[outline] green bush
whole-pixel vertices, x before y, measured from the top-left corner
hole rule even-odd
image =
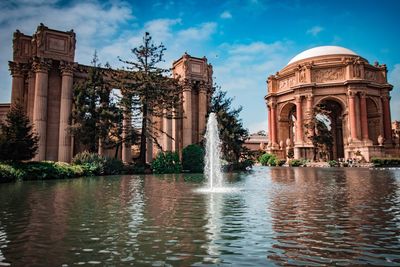
[[[274,155],[268,153],[264,153],[266,154],[261,155],[258,160],[263,166],[267,166],[268,164],[269,159]]]
[[[73,158],[72,163],[74,165],[81,165],[83,169],[85,175],[89,176],[98,175],[113,175],[122,173],[124,166],[121,160],[113,158],[101,156],[95,153],[90,153],[86,151],[79,153]]]
[[[400,166],[400,158],[375,158],[375,157],[371,159],[371,161],[374,165],[376,167],[393,166]]]
[[[270,166],[278,166],[279,162],[279,161],[275,155],[271,155],[268,160],[267,164]]]
[[[10,182],[14,181],[18,179],[22,179],[23,178],[25,173],[21,170],[18,169],[13,166],[6,164],[0,163],[0,183],[6,182]]]
[[[338,167],[339,165],[339,163],[335,160],[332,160],[328,161],[329,166],[332,167]]]
[[[298,159],[293,159],[289,161],[289,166],[293,167],[297,167],[302,166],[303,162],[302,160]]]
[[[202,147],[196,144],[191,144],[193,145],[189,145],[183,149],[182,154],[182,165],[183,169],[188,171],[192,173],[202,173],[204,169],[204,151]]]
[[[179,157],[177,153],[168,151],[169,152],[162,152],[158,153],[156,157],[153,161],[151,165],[151,169],[152,169],[154,173],[160,174],[167,173],[177,173],[181,172],[182,168],[182,166],[179,160]]]

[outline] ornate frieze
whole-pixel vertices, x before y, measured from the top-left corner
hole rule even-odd
[[[343,68],[339,68],[317,69],[312,72],[312,82],[321,83],[323,82],[338,81],[344,80],[344,72]]]
[[[365,79],[367,80],[374,81],[378,81],[378,79],[377,72],[375,71],[369,70],[365,70]]]
[[[287,89],[295,85],[296,81],[295,80],[295,76],[291,76],[291,77],[286,78],[279,81],[279,90],[282,90]]]

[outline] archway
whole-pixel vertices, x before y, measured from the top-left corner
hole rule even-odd
[[[344,149],[343,130],[344,126],[343,125],[343,108],[341,104],[337,100],[329,98],[330,99],[325,99],[321,101],[318,105],[326,111],[326,113],[322,115],[317,113],[317,118],[325,124],[330,133],[332,137],[332,147],[328,151],[328,159],[331,160],[335,159],[336,160],[340,158],[344,158]]]
[[[296,106],[292,103],[286,103],[281,109],[279,113],[278,122],[279,131],[278,142],[282,141],[284,145],[286,144],[286,140],[289,139],[291,144],[293,145],[295,140],[295,132],[296,110]]]

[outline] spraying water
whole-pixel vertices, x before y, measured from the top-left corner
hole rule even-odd
[[[215,113],[210,113],[207,124],[207,128],[205,136],[206,142],[205,151],[206,149],[205,158],[205,166],[204,171],[207,181],[209,190],[213,191],[213,190],[217,188],[221,188],[224,186],[223,175],[221,168],[221,154],[220,147],[221,143],[220,141],[219,134],[218,125]]]

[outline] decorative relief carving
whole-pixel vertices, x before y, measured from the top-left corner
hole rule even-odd
[[[33,63],[32,64],[32,69],[36,72],[47,72],[51,67],[52,61],[48,59],[40,58],[35,58]]]
[[[23,64],[15,62],[9,61],[9,69],[11,73],[12,76],[19,76],[23,75]]]
[[[75,68],[75,66],[73,62],[61,61],[60,62],[60,67],[59,67],[61,71],[62,74],[65,75],[72,75]]]
[[[377,72],[369,70],[365,70],[365,78],[366,80],[377,81],[377,79],[378,81]]]
[[[343,80],[344,78],[344,73],[343,68],[330,68],[328,69],[324,69],[314,70],[313,73],[312,81],[315,82],[319,83],[332,81],[336,81]]]
[[[279,81],[279,87],[280,91],[282,89],[286,89],[291,87],[294,86],[296,81],[295,82],[295,77],[293,76],[290,77]]]

